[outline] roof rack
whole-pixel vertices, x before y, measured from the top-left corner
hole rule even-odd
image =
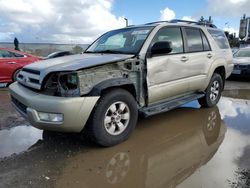
[[[160,23],[158,24],[163,23],[169,23],[169,21],[158,21],[154,22],[150,22],[143,25],[150,25],[157,24]]]
[[[173,20],[172,20],[168,23],[177,23],[181,22],[182,23],[193,24],[200,25],[208,27],[217,28],[215,25],[208,21],[201,21],[195,22],[197,21],[193,21],[183,20],[175,19]]]
[[[208,21],[197,21],[199,22],[194,21],[182,20],[178,19],[174,19],[170,21],[161,21],[146,23],[145,25],[159,24],[162,23],[182,23],[193,24],[207,27],[216,28],[217,28],[215,25]]]

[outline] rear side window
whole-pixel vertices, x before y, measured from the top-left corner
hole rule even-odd
[[[203,43],[201,35],[200,30],[195,28],[185,28],[187,44],[187,52],[196,52],[203,51]]]
[[[208,31],[214,39],[217,44],[219,47],[219,48],[223,49],[227,49],[230,48],[228,41],[224,33],[225,32],[223,32],[219,30],[212,30],[208,29]]]

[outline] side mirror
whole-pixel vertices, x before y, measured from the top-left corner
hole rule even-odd
[[[171,46],[172,46],[171,42],[167,41],[162,41],[154,43],[151,49],[151,55],[160,54],[167,54],[171,52],[172,52],[172,50]]]

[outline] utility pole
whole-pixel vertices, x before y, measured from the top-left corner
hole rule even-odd
[[[128,27],[128,19],[126,18],[123,19],[126,21],[126,27]]]

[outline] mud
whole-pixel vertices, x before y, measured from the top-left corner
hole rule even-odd
[[[43,131],[33,128],[24,119],[8,126],[3,125],[0,131],[0,187],[91,187],[95,188],[102,187],[136,188],[145,187],[182,187],[186,188],[207,187],[249,187],[250,151],[250,90],[225,91],[217,107],[206,109],[201,109],[197,100],[172,111],[145,119],[140,120],[130,139],[119,145],[109,148],[101,148],[89,142],[79,134],[62,134]],[[10,105],[7,97],[1,95],[1,108],[4,109],[3,104],[9,108],[7,113],[1,110],[0,117],[2,120],[7,115],[15,118],[13,109]]]
[[[22,124],[29,124],[15,111],[10,102],[10,98],[9,93],[7,88],[3,88],[5,89],[0,89],[0,130],[2,129],[14,127],[14,126]]]

